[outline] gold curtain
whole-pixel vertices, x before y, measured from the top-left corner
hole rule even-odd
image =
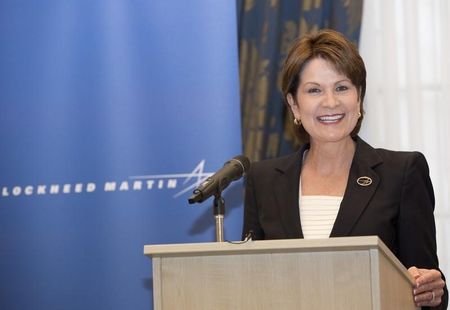
[[[280,79],[280,72],[283,61],[292,42],[299,36],[325,28],[332,28],[345,34],[348,38],[357,43],[359,38],[362,12],[362,0],[238,0],[240,67],[240,79],[244,154],[253,161],[283,155],[291,152],[296,148],[297,144],[292,134],[291,121],[287,119],[286,107],[281,94]]]

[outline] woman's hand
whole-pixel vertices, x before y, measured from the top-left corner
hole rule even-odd
[[[408,271],[412,276],[415,280],[415,285],[413,291],[414,299],[416,306],[420,307],[425,306],[432,307],[437,306],[441,304],[442,298],[444,291],[443,289],[445,285],[441,272],[435,269],[420,269],[414,266],[408,269]]]

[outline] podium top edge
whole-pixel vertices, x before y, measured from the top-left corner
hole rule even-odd
[[[184,256],[241,254],[252,253],[269,252],[274,253],[323,251],[325,252],[334,251],[374,249],[378,248],[384,252],[390,252],[388,248],[384,244],[377,236],[361,236],[359,237],[341,237],[322,239],[290,239],[268,240],[249,241],[244,243],[218,242],[198,243],[172,244],[148,245],[144,245],[144,255],[151,257]]]
[[[153,258],[178,257],[187,257],[223,255],[262,254],[316,252],[357,251],[375,251],[388,258],[398,271],[413,285],[414,281],[409,273],[398,259],[383,242],[378,236],[359,236],[355,237],[339,237],[323,239],[287,239],[250,241],[243,243],[220,242],[200,243],[170,244],[150,245],[144,245],[144,255]]]

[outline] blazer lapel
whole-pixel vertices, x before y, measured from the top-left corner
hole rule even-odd
[[[357,146],[352,164],[350,170],[346,189],[336,220],[331,233],[329,237],[348,236],[353,227],[371,199],[377,188],[380,181],[379,177],[372,168],[381,163],[382,159],[378,155],[375,150],[361,139],[356,137]]]
[[[274,189],[275,199],[278,207],[282,225],[286,234],[286,238],[303,238],[300,222],[299,207],[299,178],[301,170],[302,158],[303,151],[309,146],[307,144],[297,152],[287,158],[278,165],[275,169],[277,170],[278,174],[274,181]]]

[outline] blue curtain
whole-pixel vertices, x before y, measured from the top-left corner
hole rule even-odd
[[[323,28],[331,28],[343,33],[353,42],[358,43],[360,32],[363,0],[257,0],[238,0],[241,100],[244,152],[251,160],[259,160],[285,154],[290,152],[298,146],[292,133],[292,121],[288,119],[284,102],[281,94],[280,73],[283,61],[292,42],[298,37]]]
[[[208,176],[222,167],[225,161],[242,152],[238,76],[236,2],[229,0],[162,0],[158,1],[102,0],[46,0],[32,1],[0,0],[0,310],[62,309],[67,310],[151,310],[153,285],[151,260],[144,256],[143,246],[149,244],[208,242],[215,240],[215,222],[211,200],[189,207],[188,199],[194,189]],[[240,240],[242,225],[242,183],[234,182],[223,194],[227,207],[224,222],[226,240]]]

